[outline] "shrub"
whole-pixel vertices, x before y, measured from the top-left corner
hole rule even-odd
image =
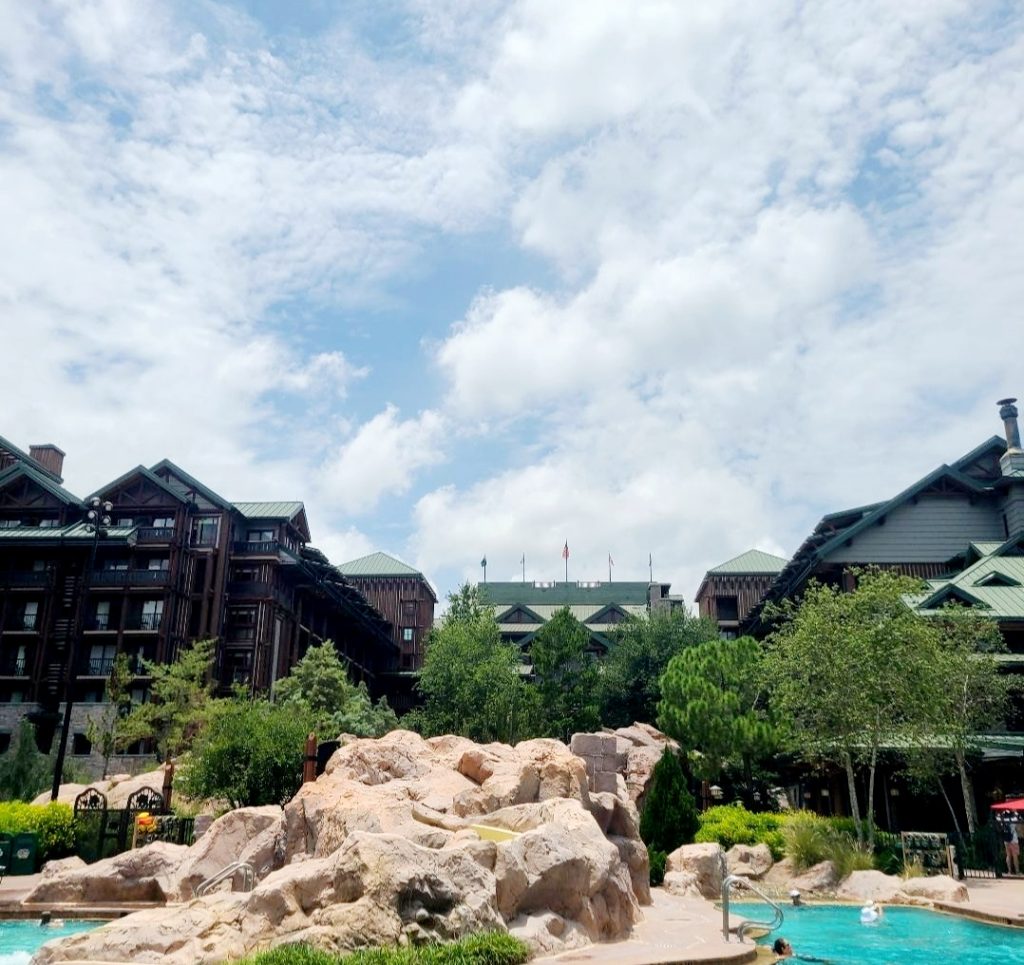
[[[520,965],[528,960],[529,950],[524,943],[504,933],[491,933],[472,936],[447,944],[399,948],[380,948],[363,950],[341,956],[315,950],[305,945],[288,945],[246,958],[238,965]]]
[[[767,844],[775,860],[784,854],[784,839],[782,829],[786,820],[780,815],[770,812],[752,812],[740,805],[731,804],[711,807],[700,816],[700,827],[695,837],[697,842],[717,842],[726,850],[737,844],[751,845],[761,843]]]
[[[662,851],[654,850],[648,847],[649,869],[649,877],[651,886],[657,886],[663,884],[667,859],[667,854]]]
[[[683,844],[693,841],[698,825],[698,819],[694,800],[689,791],[687,777],[680,756],[671,750],[665,750],[654,769],[651,785],[640,821],[640,835],[649,848],[669,854]]]
[[[0,832],[12,835],[25,832],[37,834],[39,839],[38,853],[40,862],[69,855],[75,851],[75,829],[74,812],[69,805],[56,802],[40,805],[35,805],[19,802],[0,803]]]
[[[786,821],[784,829],[785,852],[797,869],[804,869],[825,860],[832,862],[841,878],[856,870],[868,870],[875,867],[875,859],[872,853],[857,844],[854,834],[856,826],[851,819],[824,818],[809,812],[797,812]]]

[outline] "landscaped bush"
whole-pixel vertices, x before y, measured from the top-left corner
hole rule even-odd
[[[687,777],[680,754],[666,749],[653,770],[652,781],[640,819],[640,835],[648,848],[668,854],[680,846],[693,841],[698,827],[698,818],[694,800],[689,790]]]
[[[785,822],[783,830],[785,854],[792,860],[796,868],[801,870],[825,860],[832,862],[841,878],[856,870],[867,870],[875,868],[875,856],[865,848],[857,844],[855,836],[855,823],[850,819],[825,818],[809,812],[797,812]]]
[[[665,874],[667,859],[667,853],[649,848],[648,847],[649,867],[649,878],[651,886],[658,886],[663,883]]]
[[[15,834],[26,832],[38,834],[39,840],[39,861],[43,862],[52,858],[61,858],[73,853],[75,849],[75,826],[73,810],[68,804],[53,802],[43,805],[33,805],[21,802],[0,802],[0,833]]]
[[[783,828],[786,820],[782,815],[770,812],[752,812],[740,805],[729,805],[713,806],[700,815],[700,826],[694,840],[698,842],[718,842],[726,850],[737,844],[753,845],[759,843],[767,844],[774,858],[779,859],[784,852]]]
[[[504,933],[492,933],[468,937],[449,944],[396,948],[383,948],[363,950],[340,956],[318,951],[304,945],[286,946],[245,958],[239,965],[520,965],[528,960],[529,950],[523,942]]]

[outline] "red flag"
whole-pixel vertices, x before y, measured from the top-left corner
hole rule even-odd
[[[569,548],[566,540],[563,550],[562,554],[562,558],[566,560],[569,558]]]

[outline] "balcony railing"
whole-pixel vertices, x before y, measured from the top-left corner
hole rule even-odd
[[[175,531],[174,527],[140,527],[137,531],[137,538],[139,543],[166,543],[170,542],[174,539]]]
[[[37,632],[38,628],[38,621],[36,617],[29,618],[25,617],[21,618],[15,617],[9,620],[5,628],[6,632]]]
[[[256,627],[252,626],[229,626],[225,627],[225,635],[228,641],[236,641],[245,642],[255,640]]]
[[[232,543],[232,549],[233,553],[243,555],[277,555],[280,548],[280,544],[278,540],[266,540],[262,541],[240,541]]]
[[[112,671],[117,657],[103,657],[101,658],[90,658],[86,660],[79,671],[79,677],[108,677]],[[128,669],[132,674],[137,676],[143,674],[142,658],[137,654],[128,654]]]
[[[253,581],[230,581],[227,585],[227,591],[230,596],[235,597],[270,598],[273,594],[273,584],[269,582]]]
[[[49,582],[50,574],[46,571],[13,571],[0,575],[0,585],[5,584],[12,586],[38,586],[45,585]]]
[[[27,676],[27,660],[23,659],[0,661],[0,676],[5,677],[20,677]]]
[[[108,616],[94,616],[85,620],[83,624],[83,630],[93,632],[116,632],[118,628],[115,622]]]
[[[133,620],[129,620],[125,629],[131,631],[155,631],[160,629],[162,618],[162,613],[160,614],[143,614]]]
[[[170,570],[131,569],[133,570],[115,570],[97,571],[92,574],[91,581],[92,585],[101,586],[159,586],[168,584],[170,580]]]

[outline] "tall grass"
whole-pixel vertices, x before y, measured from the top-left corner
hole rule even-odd
[[[832,862],[840,878],[845,877],[853,871],[874,869],[874,856],[868,849],[858,845],[852,833],[838,828],[830,821],[810,813],[802,812],[793,816],[783,828],[786,853],[797,869],[802,870],[827,860]]]
[[[375,948],[339,955],[316,950],[307,945],[290,945],[255,954],[240,961],[236,965],[520,965],[528,960],[529,950],[525,944],[512,936],[502,933],[490,933],[468,937],[452,943],[401,948]]]

